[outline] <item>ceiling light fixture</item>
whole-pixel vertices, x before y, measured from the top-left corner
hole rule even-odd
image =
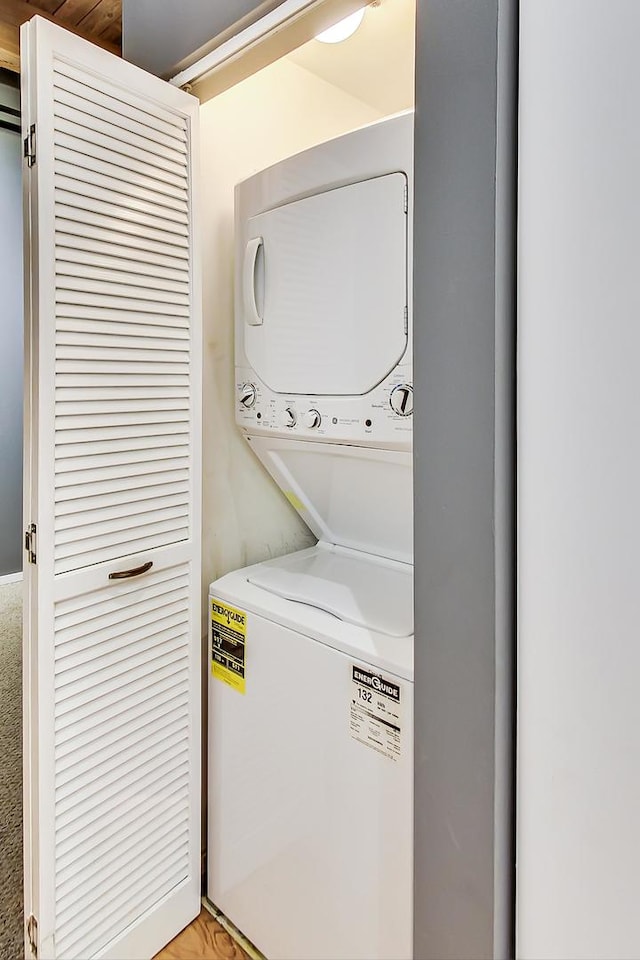
[[[324,43],[335,44],[343,41],[350,37],[358,28],[362,22],[365,10],[363,8],[356,11],[337,23],[327,29],[316,35],[315,39]]]

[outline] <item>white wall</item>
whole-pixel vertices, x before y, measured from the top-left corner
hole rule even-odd
[[[640,867],[640,130],[637,113],[640,100],[640,4],[635,0],[520,0],[520,87],[519,336],[518,358],[519,456],[518,879],[518,956],[534,958],[640,958],[640,915],[637,904]]]
[[[22,570],[22,387],[23,351],[22,236],[21,140],[19,133],[0,128],[0,328],[1,336],[0,359],[0,577]],[[0,83],[0,104],[19,109],[19,90]]]
[[[203,185],[200,217],[203,237],[204,317],[204,382],[203,577],[204,585],[232,569],[309,546],[315,540],[253,454],[235,426],[233,336],[233,192],[235,184],[254,173],[290,155],[379,118],[381,113],[287,60],[281,60],[201,106],[201,168]]]
[[[328,44],[311,40],[290,54],[288,59],[388,115],[413,108],[415,100],[415,36],[416,0],[386,0],[377,6],[367,6],[361,24],[351,37],[337,44]]]

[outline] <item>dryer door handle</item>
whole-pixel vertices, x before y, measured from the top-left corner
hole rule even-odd
[[[244,310],[246,323],[252,326],[262,325],[263,317],[258,313],[255,291],[255,268],[259,251],[263,244],[262,236],[250,240],[246,247],[243,266],[243,294]]]

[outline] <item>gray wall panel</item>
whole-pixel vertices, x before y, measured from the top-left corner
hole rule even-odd
[[[123,55],[127,60],[158,76],[170,76],[175,66],[239,21],[243,20],[243,26],[277,6],[281,0],[200,0],[122,0]]]
[[[504,0],[418,0],[415,249],[415,365],[416,765],[415,956],[421,960],[507,956],[512,940],[511,737],[510,699],[513,639],[512,601],[513,351],[513,193],[515,162],[513,136],[515,3]],[[498,13],[501,36],[501,138],[498,134]]]
[[[0,576],[20,571],[22,567],[22,465],[23,349],[22,239],[21,141],[19,133],[0,129],[0,328],[1,332],[0,367]],[[0,103],[15,108],[19,108],[19,90],[0,84]]]

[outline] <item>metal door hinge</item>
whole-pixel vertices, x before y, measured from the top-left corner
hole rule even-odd
[[[25,549],[28,555],[28,562],[35,565],[37,561],[36,546],[36,537],[37,535],[36,524],[31,523],[25,532]]]
[[[29,129],[29,133],[24,139],[23,143],[24,147],[24,157],[27,161],[29,168],[36,164],[36,125],[32,124]]]
[[[27,938],[32,957],[37,960],[38,952],[37,934],[38,926],[36,918],[32,915],[30,915],[27,921],[26,928]]]

